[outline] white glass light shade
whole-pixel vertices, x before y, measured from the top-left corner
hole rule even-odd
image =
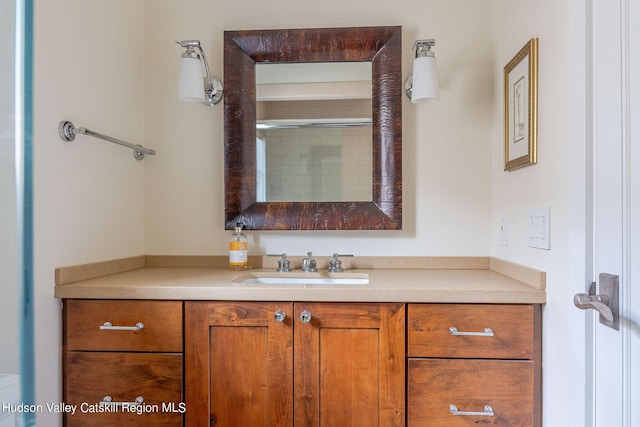
[[[203,102],[205,98],[204,86],[204,82],[200,60],[196,58],[181,58],[180,62],[178,92],[178,98],[180,101],[191,102]]]
[[[414,103],[424,103],[433,102],[439,99],[439,86],[437,64],[435,56],[424,56],[414,58],[412,82],[412,94],[411,101]]]

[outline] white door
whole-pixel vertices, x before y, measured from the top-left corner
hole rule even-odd
[[[638,0],[593,0],[592,14],[588,17],[587,28],[591,27],[592,82],[587,89],[593,119],[588,132],[592,137],[593,151],[587,162],[587,175],[592,174],[592,227],[587,226],[587,241],[592,241],[593,257],[586,262],[595,282],[602,272],[619,276],[620,329],[616,330],[601,324],[596,313],[591,310],[586,332],[587,342],[586,369],[587,385],[585,425],[599,427],[625,427],[640,426],[640,411],[638,407],[640,396],[640,159],[640,114],[638,109],[640,76],[638,48],[640,16]]]

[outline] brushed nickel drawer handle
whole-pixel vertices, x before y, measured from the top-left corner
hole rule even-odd
[[[119,401],[115,402],[113,401],[111,396],[107,395],[99,402],[100,406],[113,406],[117,407],[124,406],[124,407],[131,406],[135,406],[143,404],[144,400],[142,396],[137,396],[133,402],[123,402]]]
[[[494,336],[494,331],[490,328],[484,328],[483,332],[468,332],[460,331],[455,327],[450,327],[449,330],[450,334],[454,336],[485,336],[490,337]]]
[[[137,322],[135,326],[116,326],[112,325],[112,323],[107,321],[102,325],[98,328],[101,330],[107,330],[128,331],[138,331],[143,329],[145,325],[141,322]]]
[[[477,412],[459,411],[457,406],[455,405],[450,405],[449,409],[452,415],[457,416],[494,416],[494,413],[492,407],[488,405],[484,406],[484,411],[482,412]]]

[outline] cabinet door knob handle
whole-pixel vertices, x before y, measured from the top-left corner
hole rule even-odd
[[[494,336],[494,331],[490,328],[486,328],[481,332],[470,332],[460,331],[455,327],[450,327],[449,330],[450,334],[454,336],[485,336],[490,337]]]
[[[274,320],[278,322],[283,322],[286,318],[286,314],[284,310],[280,309],[274,313]]]
[[[98,328],[101,330],[108,330],[129,331],[138,331],[143,329],[145,325],[141,322],[137,322],[135,326],[115,326],[111,324],[113,323],[106,321],[108,322],[103,322],[105,323]]]
[[[455,416],[494,416],[494,413],[492,407],[488,405],[484,406],[484,411],[480,412],[459,411],[457,405],[450,405],[449,409],[451,414]]]
[[[312,317],[310,312],[306,310],[303,310],[300,315],[300,319],[302,323],[308,323],[310,322]]]

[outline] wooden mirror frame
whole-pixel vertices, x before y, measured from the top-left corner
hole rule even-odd
[[[402,125],[401,26],[380,27],[268,30],[224,31],[224,125],[225,229],[233,229],[236,223],[242,223],[245,229],[264,230],[398,230],[402,228]],[[372,61],[372,161],[372,202],[256,202],[256,108],[255,63],[344,62],[347,61]]]

